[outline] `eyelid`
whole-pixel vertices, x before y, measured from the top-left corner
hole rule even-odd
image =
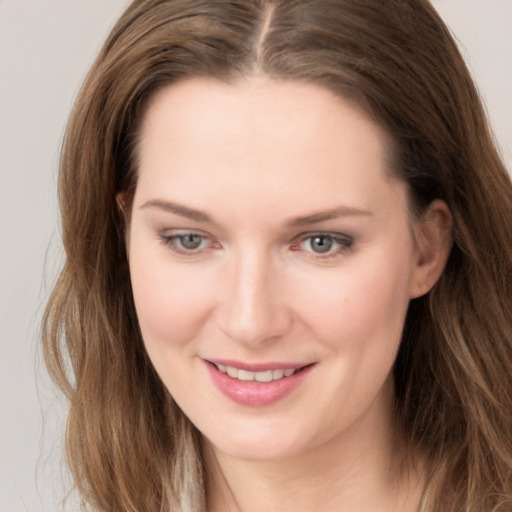
[[[354,237],[350,235],[344,233],[329,231],[325,231],[320,230],[316,231],[312,231],[306,232],[301,233],[295,237],[295,240],[302,240],[317,236],[318,237],[329,237],[334,240],[339,240],[347,243],[351,243],[354,241]]]
[[[158,235],[164,237],[180,236],[191,235],[197,235],[202,236],[206,238],[213,238],[209,234],[199,229],[183,228],[165,228],[158,231]]]

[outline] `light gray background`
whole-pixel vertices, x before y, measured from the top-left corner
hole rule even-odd
[[[0,412],[0,512],[46,512],[60,510],[59,502],[66,481],[62,463],[61,438],[66,406],[54,394],[37,356],[38,332],[43,305],[61,260],[55,188],[59,146],[68,113],[80,83],[109,28],[128,2],[124,0],[0,0]],[[456,34],[485,99],[492,122],[509,170],[512,164],[512,0],[434,0],[435,5]],[[78,509],[71,499],[68,510]]]

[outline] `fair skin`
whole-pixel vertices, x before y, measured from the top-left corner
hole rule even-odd
[[[333,510],[340,511],[417,511],[422,475],[400,472],[392,420],[393,384],[391,370],[398,349],[409,301],[428,292],[441,273],[449,251],[450,214],[445,204],[436,200],[421,219],[410,218],[406,186],[392,176],[385,159],[389,143],[385,133],[356,106],[316,85],[270,80],[260,76],[230,84],[196,78],[162,89],[150,106],[141,129],[138,181],[128,230],[129,262],[135,302],[142,335],[155,369],[179,406],[203,434],[208,467],[207,498],[209,511],[286,511]],[[299,370],[292,376],[283,376],[283,369]]]

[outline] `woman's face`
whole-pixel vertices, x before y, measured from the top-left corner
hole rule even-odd
[[[257,79],[231,84],[196,79],[182,82],[161,91],[150,106],[141,130],[139,176],[129,229],[129,258],[135,303],[145,346],[158,374],[183,411],[218,451],[242,458],[271,459],[295,455],[388,422],[392,399],[391,370],[396,355],[410,298],[423,293],[418,285],[419,259],[411,233],[416,225],[408,215],[406,185],[392,177],[386,166],[386,135],[361,110],[317,85]]]

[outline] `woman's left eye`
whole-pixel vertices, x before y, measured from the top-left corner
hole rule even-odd
[[[300,248],[321,257],[335,256],[349,249],[353,243],[353,239],[345,235],[318,233],[303,237],[302,237],[299,243]]]
[[[192,254],[196,254],[209,247],[212,243],[208,237],[194,232],[185,232],[171,235],[160,235],[163,243],[176,253],[185,255]]]

